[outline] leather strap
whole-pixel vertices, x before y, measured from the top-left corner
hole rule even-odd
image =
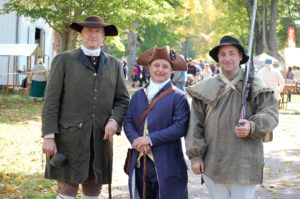
[[[170,87],[161,93],[156,97],[155,97],[144,111],[142,114],[138,123],[138,129],[139,131],[148,114],[156,103],[163,97],[168,94],[172,92],[173,91],[173,87]]]

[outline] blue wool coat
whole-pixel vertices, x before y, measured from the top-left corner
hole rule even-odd
[[[158,103],[154,105],[153,109],[148,113],[147,122],[149,136],[153,144],[151,148],[154,157],[159,187],[159,193],[160,199],[188,199],[187,186],[187,168],[182,149],[181,138],[186,135],[189,121],[189,114],[190,114],[188,101],[186,95],[180,90],[174,87],[174,91],[160,99]],[[135,139],[143,135],[144,126],[141,127],[140,131],[137,130],[137,124],[143,112],[148,107],[148,101],[144,89],[140,89],[132,97],[124,122],[124,129],[127,137],[131,144]],[[141,196],[137,196],[135,182],[135,164],[138,156],[138,152],[134,150],[130,163],[129,180],[130,197],[133,199],[142,198]],[[161,89],[161,91],[157,93],[156,97],[163,91],[172,86],[171,81]]]

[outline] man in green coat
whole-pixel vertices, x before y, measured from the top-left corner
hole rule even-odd
[[[191,112],[188,132],[185,138],[186,144],[186,152],[191,161],[191,166],[194,173],[202,176],[207,187],[213,199],[253,199],[256,185],[262,183],[264,161],[263,146],[262,140],[267,133],[272,131],[278,124],[278,111],[277,102],[272,89],[267,86],[261,79],[255,77],[251,86],[251,99],[246,105],[247,112],[244,120],[239,118],[242,101],[241,96],[244,77],[241,65],[247,62],[249,58],[245,53],[243,46],[241,46],[238,40],[230,36],[224,36],[221,40],[219,45],[210,50],[209,54],[214,60],[220,64],[221,71],[219,75],[214,76],[186,89],[192,98]]]
[[[124,81],[124,77],[121,64],[117,59],[101,50],[100,46],[106,36],[115,36],[119,33],[114,25],[107,24],[100,16],[90,16],[84,22],[71,24],[70,28],[80,33],[83,43],[80,48],[57,55],[52,62],[49,78],[46,90],[45,99],[42,115],[42,135],[44,139],[43,146],[43,151],[47,157],[47,161],[45,173],[45,177],[49,179],[54,179],[58,181],[58,193],[57,198],[72,199],[76,197],[79,185],[81,184],[84,199],[98,199],[100,194],[102,185],[111,183],[112,157],[112,145],[113,135],[120,131],[125,113],[129,102],[129,95]]]

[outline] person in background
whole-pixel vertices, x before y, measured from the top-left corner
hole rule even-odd
[[[186,71],[186,67],[185,62],[181,55],[177,54],[167,46],[160,48],[154,47],[145,51],[138,57],[137,63],[149,68],[150,76],[150,82],[147,86],[136,91],[131,100],[124,121],[124,131],[129,141],[134,149],[129,166],[129,181],[130,199],[137,199],[142,198],[143,186],[143,177],[144,165],[146,165],[146,198],[151,199],[188,199],[187,178],[187,166],[185,162],[182,147],[181,138],[186,134],[189,118],[189,106],[187,98],[184,92],[172,86],[170,78],[172,71]],[[152,101],[157,100],[158,96],[166,91],[170,91],[155,104],[146,117],[143,123],[139,122],[144,112]],[[146,164],[144,164],[144,158],[146,158]]]
[[[201,73],[201,80],[205,80],[211,77],[212,76],[212,72],[208,63],[205,63],[204,68]]]
[[[45,178],[57,180],[57,199],[75,199],[80,184],[82,188],[82,199],[99,199],[101,190],[103,184],[110,184],[112,180],[112,172],[113,136],[121,130],[123,119],[129,103],[129,95],[124,80],[123,68],[120,61],[114,57],[102,51],[100,47],[106,36],[116,36],[118,32],[117,28],[113,25],[106,23],[100,16],[89,16],[82,22],[73,22],[70,26],[70,28],[80,33],[82,40],[82,44],[80,48],[57,55],[52,62],[42,113],[42,130],[43,144],[42,148],[47,157],[45,173]]]
[[[221,70],[219,74],[186,89],[187,93],[192,97],[191,113],[188,132],[185,138],[186,149],[186,153],[191,160],[191,165],[193,172],[197,175],[201,175],[211,195],[212,199],[253,199],[255,193],[256,185],[262,183],[264,162],[263,146],[262,139],[268,133],[274,129],[278,124],[278,109],[277,102],[272,89],[267,86],[260,78],[255,77],[252,86],[251,100],[246,104],[246,110],[251,110],[251,112],[246,112],[245,119],[240,119],[240,112],[242,104],[241,98],[244,76],[244,71],[240,66],[248,61],[249,57],[246,55],[243,47],[238,40],[230,36],[225,36],[221,39],[219,44],[209,51],[209,55],[220,64]]]
[[[35,101],[40,101],[44,100],[44,95],[48,77],[48,72],[46,69],[46,68],[43,63],[43,59],[41,58],[38,59],[38,64],[34,66],[30,74],[29,79],[31,81],[30,92],[30,98],[34,100]]]
[[[286,75],[286,83],[294,83],[294,77],[293,68],[292,67],[288,67],[288,71]]]
[[[269,87],[273,89],[275,96],[279,104],[281,98],[280,94],[283,90],[285,82],[283,77],[280,72],[273,67],[271,59],[266,59],[264,65],[265,66],[261,69],[259,71],[257,76],[261,78]]]
[[[135,64],[131,75],[131,79],[132,81],[131,85],[134,89],[136,86],[136,84],[138,80],[138,74],[139,76],[138,72],[138,68],[136,64]]]
[[[123,68],[124,76],[127,81],[128,78],[128,68],[127,63],[124,59],[123,61]]]
[[[174,71],[173,74],[174,74],[173,78],[173,82],[176,87],[183,91],[185,91],[185,87],[187,79],[187,71]]]
[[[298,67],[294,66],[293,69],[294,77],[294,81],[298,84],[300,84],[300,67]]]
[[[286,79],[285,80],[287,84],[294,84],[295,80],[294,82],[294,74],[292,70],[294,69],[292,67],[288,67],[288,71],[286,75]],[[292,92],[290,89],[288,92],[288,102],[291,102]]]

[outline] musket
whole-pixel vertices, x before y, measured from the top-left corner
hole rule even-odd
[[[247,100],[250,100],[251,96],[251,85],[253,81],[254,77],[254,70],[253,55],[252,51],[253,47],[254,34],[255,22],[257,6],[257,0],[254,0],[253,7],[251,22],[250,33],[249,41],[248,46],[248,55],[251,59],[247,63],[245,67],[244,80],[243,84],[242,97],[242,105],[240,113],[240,119],[244,119],[246,114],[246,106]]]

